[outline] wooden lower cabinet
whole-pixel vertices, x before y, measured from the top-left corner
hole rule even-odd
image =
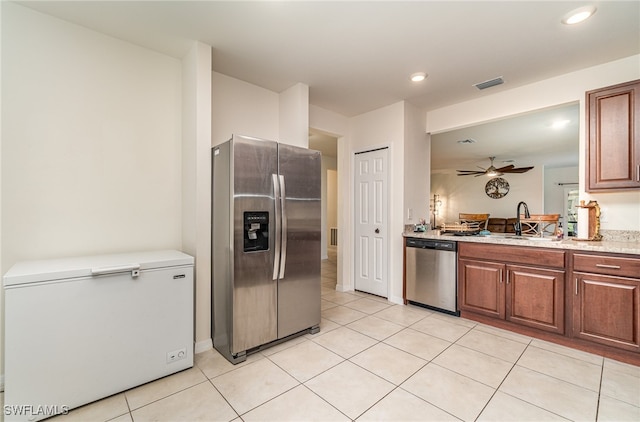
[[[640,280],[620,277],[574,272],[575,294],[573,302],[573,336],[579,338],[631,351],[640,351],[640,339],[639,335],[640,319]]]
[[[491,325],[609,357],[640,366],[640,259],[638,255],[517,246],[464,242],[458,242],[458,303],[462,316]]]
[[[504,296],[505,292],[503,284],[504,264],[493,263],[473,260],[460,259],[458,264],[459,270],[459,277],[458,281],[459,291],[459,306],[461,310],[470,311],[492,317],[504,319],[505,311]]]
[[[564,287],[565,275],[564,271],[467,259],[459,259],[459,305],[461,310],[501,319],[505,319],[510,322],[560,334],[564,334]]]
[[[564,334],[564,306],[565,272],[561,270],[543,269],[520,266],[506,265],[506,320],[531,327],[560,334]]]

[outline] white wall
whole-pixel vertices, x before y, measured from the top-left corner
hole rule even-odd
[[[340,238],[338,260],[338,280],[336,289],[342,291],[353,290],[353,264],[354,256],[353,235],[354,225],[353,221],[354,197],[353,187],[354,173],[353,167],[354,153],[374,148],[388,146],[390,162],[389,199],[389,301],[402,304],[403,239],[405,208],[411,206],[417,210],[427,207],[429,180],[428,176],[429,166],[428,138],[424,134],[424,112],[405,102],[400,102],[351,118],[347,118],[315,106],[310,106],[310,127],[335,135],[338,139],[338,229]],[[405,165],[411,167],[409,173],[413,178],[409,183],[409,190],[423,191],[409,198],[405,198]],[[406,148],[410,148],[414,156],[409,158]],[[424,169],[418,169],[416,165],[423,165]]]
[[[405,102],[400,102],[355,117],[350,119],[349,144],[349,150],[348,155],[352,163],[355,152],[389,146],[389,184],[388,188],[389,218],[389,261],[388,265],[389,293],[389,300],[396,303],[402,303],[403,256],[404,206],[404,194]],[[350,217],[349,230],[344,232],[343,240],[353,236],[353,215],[355,194],[351,188],[348,196],[349,204],[348,208]],[[352,164],[342,180],[353,188],[354,172]],[[353,289],[353,281],[352,277],[347,280],[343,280],[342,289],[347,290]],[[354,249],[351,242],[345,250],[348,254],[347,259],[354,256]]]
[[[328,251],[327,247],[330,242],[330,227],[337,227],[337,158],[322,156],[321,183],[321,196],[322,202],[321,229],[323,234],[321,238],[321,255],[322,259],[328,259]]]
[[[433,173],[431,181],[431,194],[439,194],[442,202],[441,212],[438,219],[437,224],[454,222],[459,220],[458,213],[489,213],[490,217],[503,218],[509,218],[516,217],[517,204],[521,201],[525,201],[531,214],[544,214],[543,178],[544,174],[542,166],[536,166],[528,173],[500,176],[509,182],[510,189],[507,195],[498,199],[493,199],[485,194],[485,185],[490,179],[486,177],[460,177],[452,173]]]
[[[309,128],[309,87],[303,83],[298,83],[279,94],[279,135],[278,139],[280,142],[305,148],[308,148]]]
[[[580,105],[580,121],[585,122],[585,92],[591,90],[640,78],[640,54],[630,57],[552,78],[528,85],[428,112],[426,131],[432,134],[547,107],[579,101]],[[601,226],[604,230],[640,230],[640,191],[591,194],[585,193],[585,149],[586,141],[584,122],[580,127],[579,174],[580,200],[597,200],[601,207],[607,210],[608,216]]]
[[[78,255],[181,247],[181,65],[180,61],[51,17],[9,2],[2,2],[2,263],[1,274],[5,273],[15,261]]]
[[[424,129],[426,122],[426,116],[423,110],[405,102],[405,141],[404,164],[404,224],[417,224],[422,219],[429,223],[430,164],[431,158],[430,135],[425,134]]]
[[[183,109],[182,156],[182,246],[184,251],[195,257],[195,343],[195,353],[212,348],[210,320],[211,276],[210,231],[211,179],[211,87],[212,79],[210,70],[212,54],[211,47],[202,43],[195,43],[183,61]]]
[[[212,147],[230,139],[233,134],[244,135],[275,141],[279,139],[280,132],[279,125],[279,94],[265,89],[216,72],[212,72]]]
[[[337,227],[337,196],[338,178],[338,174],[336,170],[328,169],[327,174],[327,228],[328,226],[327,233],[331,227]]]

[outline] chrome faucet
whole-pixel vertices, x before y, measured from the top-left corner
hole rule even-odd
[[[516,222],[514,226],[516,236],[522,236],[522,228],[520,218],[520,207],[524,205],[524,214],[525,218],[530,218],[530,215],[527,204],[523,201],[522,201],[518,203],[517,208],[517,218]]]

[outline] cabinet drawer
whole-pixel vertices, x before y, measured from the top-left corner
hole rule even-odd
[[[620,276],[636,278],[640,278],[640,259],[629,257],[613,256],[573,253],[573,267],[574,271]]]
[[[504,245],[472,243],[459,242],[458,246],[459,256],[461,257],[520,264],[533,265],[537,267],[541,267],[564,268],[565,262],[565,250],[545,249],[534,247],[508,246]]]

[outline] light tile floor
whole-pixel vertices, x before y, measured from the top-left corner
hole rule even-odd
[[[640,368],[466,320],[412,306],[392,305],[384,299],[357,292],[336,293],[335,253],[323,264],[321,333],[306,335],[252,355],[242,364],[233,366],[214,350],[198,354],[193,368],[88,405],[56,418],[64,421],[279,421],[436,421],[532,421],[555,420],[593,421],[640,421]]]

